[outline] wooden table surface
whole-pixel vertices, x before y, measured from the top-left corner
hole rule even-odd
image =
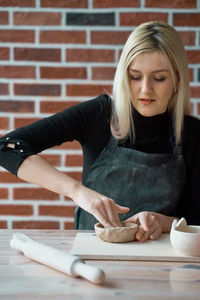
[[[163,262],[131,261],[119,261],[91,260],[86,263],[102,268],[106,274],[106,278],[104,283],[100,285],[95,285],[81,278],[73,278],[62,273],[54,270],[30,260],[18,252],[9,247],[9,243],[13,232],[21,232],[29,236],[35,240],[69,253],[72,247],[73,241],[77,231],[61,230],[0,230],[0,299],[3,300],[13,299],[18,300],[40,299],[57,300],[74,299],[72,300],[90,299],[95,300],[114,299],[184,299],[200,299],[200,263]]]

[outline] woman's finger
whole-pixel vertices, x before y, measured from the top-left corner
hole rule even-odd
[[[160,226],[156,228],[156,230],[151,233],[149,237],[151,240],[154,240],[158,238],[162,232]]]
[[[116,212],[120,214],[121,213],[127,213],[130,209],[130,208],[123,206],[121,206],[117,204],[115,204],[116,210]]]
[[[130,222],[135,223],[139,225],[140,225],[139,214],[136,214],[132,216],[125,220],[125,222]]]
[[[108,199],[103,202],[105,210],[107,214],[108,219],[112,226],[115,227],[121,226],[121,223],[119,219],[119,215],[118,217],[116,206],[113,200],[112,199]]]
[[[96,219],[105,227],[113,227],[111,223],[109,221],[108,217],[103,214],[99,209],[98,211],[97,211],[94,213],[93,214]]]
[[[152,224],[153,223],[151,214],[148,212],[144,212],[139,214],[139,218],[140,224],[144,231],[148,232],[150,227]]]
[[[121,226],[121,224],[119,218],[119,217],[116,211],[116,207],[114,201],[111,199],[103,196],[100,200],[98,206],[95,207],[95,213],[94,213],[96,217],[99,221],[104,227],[114,227]]]
[[[138,241],[142,243],[147,241],[149,237],[149,236],[148,232],[147,232],[142,229],[141,234],[138,239]]]
[[[136,237],[135,235],[136,240],[140,241],[145,233],[146,232],[142,229],[144,228],[139,227],[136,233]]]

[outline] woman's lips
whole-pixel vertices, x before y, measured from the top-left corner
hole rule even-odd
[[[145,98],[140,98],[139,101],[140,101],[144,104],[150,104],[155,101],[155,99]]]

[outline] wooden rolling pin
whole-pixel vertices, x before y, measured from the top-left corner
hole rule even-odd
[[[102,270],[97,268],[90,265],[85,264],[83,260],[79,257],[74,255],[70,255],[65,253],[61,251],[46,245],[35,241],[26,235],[21,233],[14,233],[12,238],[10,242],[10,248],[23,252],[24,255],[29,258],[47,266],[53,268],[66,274],[74,277],[78,277],[80,276],[92,282],[92,283],[99,284],[103,282],[105,278],[105,274]]]

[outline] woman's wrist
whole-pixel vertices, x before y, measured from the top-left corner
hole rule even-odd
[[[66,183],[68,184],[64,184],[64,186],[62,188],[62,193],[63,195],[68,197],[75,201],[77,197],[76,196],[82,186],[82,183],[72,178],[70,178],[70,180]]]
[[[161,227],[163,233],[167,233],[170,232],[172,224],[175,219],[178,220],[179,220],[178,218],[174,217],[166,216],[162,214],[158,213],[152,213],[157,219]]]

